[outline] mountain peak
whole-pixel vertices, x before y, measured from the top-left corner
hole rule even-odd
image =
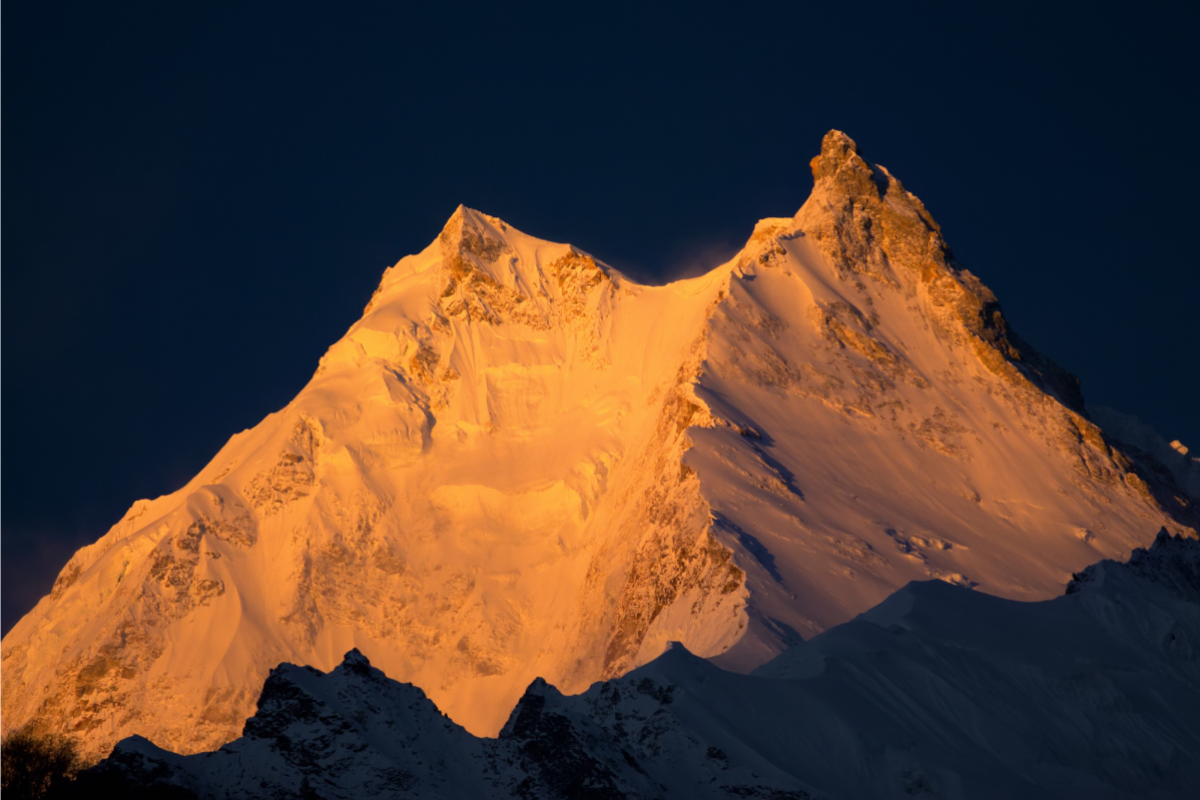
[[[370,660],[355,647],[345,654],[343,661],[341,666],[348,671],[357,672],[368,672],[371,667]]]
[[[831,182],[848,195],[869,195],[876,199],[886,190],[889,177],[885,172],[878,175],[862,157],[857,143],[842,131],[831,130],[823,138],[819,155],[813,158],[810,164],[815,183]]]
[[[956,261],[939,226],[922,202],[883,166],[866,163],[855,141],[834,129],[824,137],[820,154],[812,162],[815,185],[812,195],[796,215],[797,227],[817,244],[842,276],[855,282],[867,305],[874,302],[864,280],[925,297],[924,314],[941,336],[970,346],[986,367],[1008,383],[1018,386],[1028,383],[1049,394],[1067,408],[1082,415],[1084,407],[1078,379],[1039,353],[1012,331],[995,295],[983,282]]]
[[[821,156],[834,156],[844,159],[852,155],[859,155],[860,151],[856,142],[844,132],[836,129],[832,129],[823,137],[821,149]]]
[[[819,154],[813,158],[810,164],[814,173],[814,178],[818,180],[830,174],[843,164],[866,164],[861,157],[859,148],[856,142],[844,132],[835,129],[830,131],[823,137]]]
[[[344,654],[343,663],[348,663],[368,665],[370,664],[369,659],[357,648],[353,648]]]
[[[289,405],[229,442],[189,484],[172,495],[136,504],[101,540],[73,555],[50,594],[3,639],[3,725],[52,714],[98,754],[132,732],[189,752],[233,739],[273,663],[304,662],[354,684],[387,672],[419,686],[456,721],[481,734],[494,735],[528,682],[540,674],[569,694],[645,664],[677,640],[668,663],[716,656],[750,670],[787,645],[844,621],[909,581],[936,578],[1022,600],[1058,594],[1064,574],[1145,543],[1151,530],[1200,526],[1172,512],[1171,501],[1072,404],[1073,379],[1010,334],[992,293],[952,259],[929,212],[882,167],[867,165],[852,138],[833,130],[821,145],[813,194],[794,217],[763,220],[737,257],[699,277],[660,286],[640,286],[568,244],[537,239],[492,216],[460,205],[430,245],[390,267],[360,320],[326,354],[312,379]],[[313,684],[317,675],[294,667],[271,684]],[[338,668],[339,643],[361,644],[371,658],[351,649]]]
[[[467,243],[469,247],[471,237],[483,236],[490,231],[493,235],[502,237],[509,230],[509,226],[499,218],[460,204],[448,219],[439,238],[444,243],[453,242],[462,244],[463,236],[467,236]]]

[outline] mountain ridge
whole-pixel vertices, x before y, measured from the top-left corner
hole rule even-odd
[[[850,138],[834,130],[814,163],[814,193],[795,216],[761,220],[739,255],[701,276],[656,287],[638,284],[579,249],[534,238],[497,219],[460,206],[428,248],[388,269],[359,321],[322,358],[312,380],[288,406],[232,439],[190,483],[170,496],[136,503],[102,540],[79,551],[64,568],[52,592],[3,639],[4,729],[40,714],[81,735],[96,754],[127,733],[141,732],[184,753],[209,749],[233,738],[269,668],[285,660],[331,668],[345,651],[360,646],[391,674],[413,681],[474,733],[495,733],[533,675],[544,674],[570,693],[649,662],[675,640],[727,667],[749,672],[795,643],[852,618],[912,579],[933,577],[1017,599],[1044,599],[1086,564],[1144,543],[1144,530],[1196,531],[1196,507],[1171,478],[1138,465],[1086,418],[1076,381],[1011,333],[991,292],[953,260],[929,211],[883,168],[867,165]]]
[[[1136,550],[1128,561],[1091,564],[1060,597],[1035,603],[1012,602],[939,581],[912,582],[863,614],[783,653],[750,676],[726,672],[677,643],[639,669],[568,697],[539,677],[526,688],[496,739],[477,739],[445,718],[418,688],[390,680],[355,649],[330,674],[287,664],[273,670],[241,738],[216,752],[180,757],[136,736],[118,743],[109,759],[81,779],[81,792],[106,780],[125,787],[182,786],[201,797],[292,797],[309,792],[324,797],[760,797],[764,798],[865,797],[1190,797],[1200,738],[1195,643],[1200,639],[1200,542],[1160,532],[1149,548]]]

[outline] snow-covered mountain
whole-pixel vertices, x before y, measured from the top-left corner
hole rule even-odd
[[[126,740],[77,787],[81,790],[160,784],[181,786],[204,798],[515,798],[966,798],[1193,798],[1200,764],[1200,542],[1161,532],[1150,549],[1136,551],[1128,564],[1104,561],[1075,576],[1064,596],[1037,603],[1013,602],[940,581],[913,582],[865,614],[788,650],[750,676],[727,672],[677,646],[632,673],[567,698],[539,678],[526,690],[497,739],[478,739],[444,717],[420,689],[388,679],[355,650],[330,674],[286,664],[273,671],[241,738],[215,752],[186,756],[165,752],[139,736]]]
[[[3,728],[37,716],[80,736],[95,756],[132,733],[184,754],[212,749],[237,737],[271,668],[283,661],[331,669],[354,647],[394,678],[413,683],[472,734],[496,735],[533,677],[541,676],[570,694],[648,663],[674,641],[726,668],[749,672],[799,641],[855,617],[910,581],[934,578],[1019,601],[1051,598],[1075,570],[1147,543],[1147,531],[1195,532],[1200,526],[1193,502],[1166,470],[1125,455],[1086,415],[1077,381],[1009,331],[993,294],[953,259],[932,216],[883,167],[867,165],[848,136],[834,130],[813,162],[814,193],[794,217],[762,220],[739,255],[700,277],[656,287],[640,285],[574,247],[535,239],[492,217],[460,207],[431,246],[388,269],[362,317],[324,356],[312,380],[287,407],[233,438],[191,482],[170,496],[138,502],[103,538],[73,555],[48,595],[3,640]]]

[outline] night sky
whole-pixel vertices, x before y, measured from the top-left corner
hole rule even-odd
[[[425,3],[431,10],[351,16],[338,5],[13,2],[3,8],[2,506],[3,631],[34,605],[74,550],[100,537],[136,499],[172,492],[193,476],[231,436],[285,405],[309,379],[324,351],[358,318],[386,266],[430,243],[459,202],[495,215],[532,235],[575,244],[640,279],[661,281],[714,266],[738,250],[760,217],[793,215],[812,187],[807,165],[828,128],[842,128],[926,202],[961,261],[995,291],[1016,331],[1082,379],[1086,400],[1137,415],[1169,438],[1200,448],[1200,339],[1196,311],[1200,280],[1196,251],[1199,4],[996,4],[831,3],[640,5],[510,11],[500,4]]]

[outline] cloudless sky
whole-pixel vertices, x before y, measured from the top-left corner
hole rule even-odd
[[[46,592],[73,550],[100,537],[136,499],[174,492],[233,435],[286,404],[309,379],[322,353],[358,318],[385,267],[429,244],[459,202],[496,215],[534,236],[572,243],[643,279],[660,281],[714,266],[740,248],[758,218],[794,214],[812,187],[807,164],[829,128],[843,129],[927,203],[960,260],[995,291],[1017,332],[1081,378],[1086,400],[1134,414],[1167,436],[1200,448],[1200,271],[1194,243],[1200,209],[1196,173],[1198,3],[763,3],[475,5],[468,3],[377,4],[384,12],[346,11],[347,4],[11,2],[3,17],[2,324],[2,611],[4,632]]]

